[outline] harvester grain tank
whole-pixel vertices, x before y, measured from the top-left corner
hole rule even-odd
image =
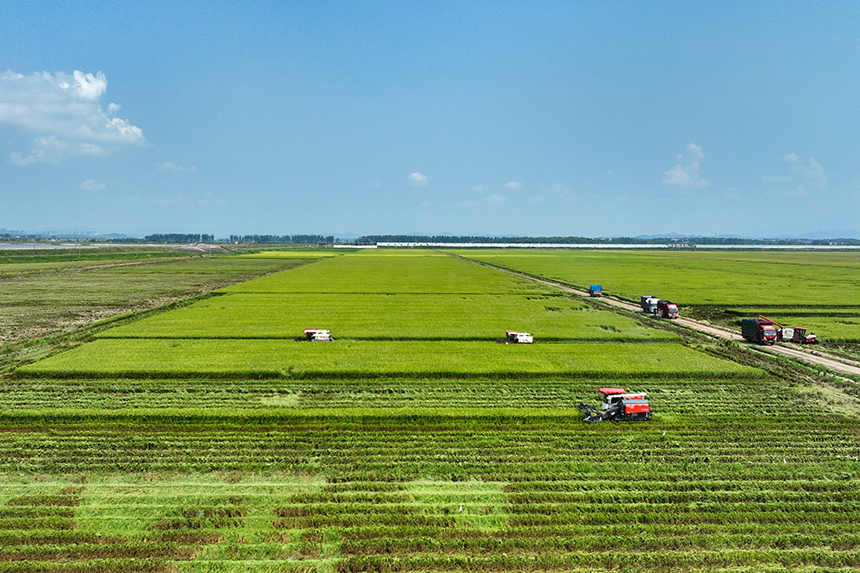
[[[661,299],[657,303],[657,315],[663,318],[676,319],[679,317],[679,310],[677,304],[670,301]]]
[[[654,314],[657,310],[657,305],[660,299],[656,297],[648,295],[642,295],[640,298],[640,305],[644,312],[650,314]]]
[[[602,289],[602,285],[596,284],[592,284],[589,288],[589,295],[592,297],[601,297],[603,293]]]
[[[627,393],[621,388],[601,388],[597,391],[603,398],[600,410],[588,404],[581,403],[576,407],[586,417],[582,420],[586,422],[619,421],[627,421],[646,420],[654,416],[645,392]]]
[[[756,342],[762,344],[774,344],[778,336],[777,325],[770,320],[759,318],[742,318],[741,330],[743,338],[750,342]]]

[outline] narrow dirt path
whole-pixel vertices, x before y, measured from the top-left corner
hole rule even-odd
[[[781,344],[770,346],[751,345],[754,349],[777,355],[786,356],[813,365],[822,366],[834,372],[856,376],[860,376],[860,363],[827,354],[821,351],[789,346]],[[742,342],[743,338],[739,332],[687,318],[680,318],[675,320],[676,324],[698,331],[712,337]],[[574,288],[558,283],[538,278],[483,262],[470,259],[456,255],[452,255],[474,263],[483,265],[524,278],[573,294],[584,297],[589,297],[589,292]],[[598,300],[607,305],[633,312],[642,313],[641,308],[635,304],[612,297],[604,296]]]

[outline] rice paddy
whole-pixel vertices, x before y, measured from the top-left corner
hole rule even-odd
[[[860,567],[860,428],[851,396],[800,374],[774,375],[764,360],[604,310],[527,280],[439,253],[397,251],[342,254],[218,290],[211,298],[100,332],[89,342],[17,369],[0,395],[0,571],[323,571],[852,571]],[[648,422],[585,424],[575,406],[582,401],[596,403],[595,389],[605,385],[647,392],[656,416]],[[332,328],[336,341],[314,343],[293,341],[305,327]],[[507,329],[532,331],[535,345],[496,344]],[[842,269],[836,259],[822,265]]]

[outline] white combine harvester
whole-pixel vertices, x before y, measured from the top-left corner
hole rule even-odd
[[[304,338],[297,338],[297,341],[307,340],[308,341],[332,341],[331,331],[326,329],[304,329]]]
[[[506,338],[502,340],[501,338],[498,342],[502,342],[506,344],[533,344],[534,342],[532,334],[524,332],[506,331]]]

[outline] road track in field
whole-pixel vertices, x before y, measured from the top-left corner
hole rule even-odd
[[[770,346],[751,345],[748,346],[755,350],[792,358],[805,363],[824,367],[834,372],[856,376],[860,376],[860,362],[845,359],[816,350],[792,347],[782,344]],[[688,318],[677,318],[674,323],[700,332],[712,337],[742,342],[743,338],[739,332]],[[539,278],[491,264],[453,255],[475,263],[484,265],[518,276],[579,296],[586,297],[590,296],[587,291]],[[599,301],[613,307],[641,314],[642,310],[638,305],[612,297],[602,296]]]

